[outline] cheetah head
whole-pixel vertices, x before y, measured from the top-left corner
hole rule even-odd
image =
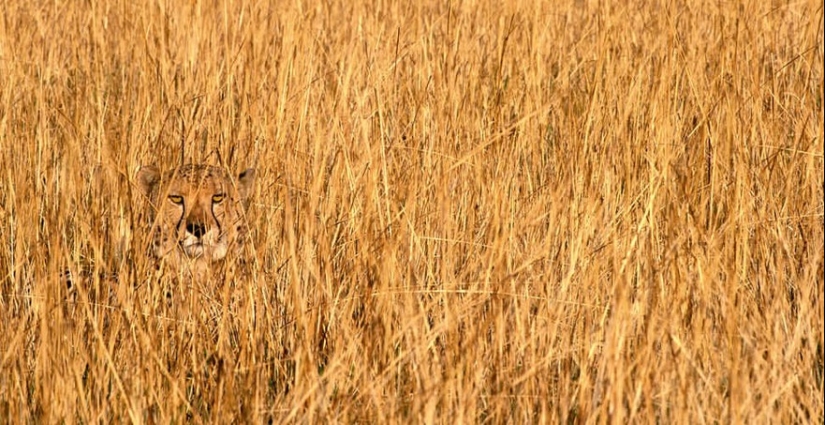
[[[183,263],[210,264],[224,259],[231,250],[238,250],[242,247],[246,232],[245,214],[255,178],[255,169],[247,169],[233,179],[220,167],[205,165],[188,165],[164,172],[152,165],[141,167],[138,173],[138,185],[154,207],[154,228],[152,252],[156,258],[168,260],[179,265]]]

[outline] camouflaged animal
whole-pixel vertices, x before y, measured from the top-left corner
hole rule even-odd
[[[247,236],[246,212],[253,189],[255,169],[247,169],[233,179],[220,167],[198,164],[184,166],[164,172],[152,165],[140,167],[137,177],[139,186],[153,204],[153,236],[152,253],[155,258],[180,271],[201,275],[226,258],[237,258],[241,255]]]

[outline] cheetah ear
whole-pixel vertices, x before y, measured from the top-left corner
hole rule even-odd
[[[256,172],[254,168],[248,168],[240,173],[237,180],[237,186],[240,197],[245,200],[252,194]]]
[[[157,167],[150,165],[140,166],[137,176],[138,184],[143,193],[147,195],[150,195],[160,180],[160,172]]]

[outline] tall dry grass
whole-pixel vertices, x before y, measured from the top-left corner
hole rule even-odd
[[[788,2],[644,1],[474,2],[256,2],[248,1],[58,2],[3,0],[0,8],[0,423],[124,422],[423,423],[823,423],[823,6],[818,0]],[[182,140],[186,161],[222,164],[235,171],[255,165],[259,178],[250,217],[256,247],[245,273],[185,286],[157,274],[146,256],[145,203],[134,188],[135,170],[144,162],[170,167],[179,161]],[[88,277],[70,295],[61,274],[68,269]]]

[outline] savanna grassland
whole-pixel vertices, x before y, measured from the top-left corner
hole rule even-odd
[[[823,7],[820,0],[742,2],[690,1],[351,2],[347,1],[0,1],[0,422],[5,423],[767,423],[823,423]],[[179,282],[157,272],[148,252],[147,200],[136,188],[136,171],[145,163],[171,169],[182,159],[239,170],[255,166],[258,180],[248,215],[252,244],[241,272],[202,282]],[[86,276],[68,289],[66,275]]]

